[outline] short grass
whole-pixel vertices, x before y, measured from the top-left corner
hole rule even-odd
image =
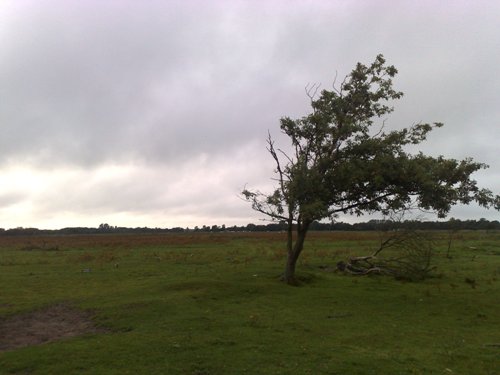
[[[438,233],[435,277],[416,283],[397,281],[387,277],[355,277],[332,272],[335,264],[351,255],[366,255],[377,245],[377,233],[311,233],[298,268],[302,283],[300,287],[289,287],[278,281],[284,262],[284,235],[279,233],[239,233],[125,236],[73,236],[36,238],[0,237],[0,318],[63,301],[96,312],[96,323],[111,329],[111,333],[88,335],[57,342],[0,353],[0,374],[176,374],[199,375],[254,374],[498,374],[500,353],[500,232],[458,232],[452,243],[450,258],[446,257],[448,232]]]

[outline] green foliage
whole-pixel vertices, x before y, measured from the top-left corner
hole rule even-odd
[[[500,196],[495,197],[491,191],[479,188],[471,176],[475,171],[488,167],[471,159],[458,160],[427,156],[421,153],[414,155],[407,151],[407,146],[421,144],[434,128],[443,126],[442,122],[421,123],[399,130],[384,132],[384,117],[393,111],[392,102],[402,97],[403,93],[393,89],[392,80],[398,72],[394,66],[387,65],[382,55],[378,55],[373,63],[368,66],[358,63],[355,68],[344,80],[338,89],[324,90],[316,98],[314,88],[306,90],[311,101],[312,113],[296,120],[287,117],[281,118],[281,131],[289,137],[292,152],[288,153],[276,148],[270,134],[268,141],[268,150],[275,161],[278,185],[272,193],[266,194],[244,190],[243,195],[252,204],[252,208],[274,219],[287,221],[289,234],[288,247],[288,263],[293,265],[301,252],[306,234],[311,222],[329,217],[333,219],[340,213],[358,215],[377,211],[387,214],[394,211],[416,206],[436,212],[439,217],[445,217],[453,205],[459,203],[468,204],[474,201],[485,207],[493,206],[500,210]],[[293,246],[291,240],[292,223],[297,223],[297,242]],[[285,280],[293,279],[293,268],[289,276],[285,270]]]
[[[402,97],[402,93],[393,89],[391,80],[397,73],[396,67],[386,65],[384,57],[380,54],[370,66],[359,63],[341,84],[339,89],[323,90],[317,98],[310,94],[312,113],[296,120],[286,117],[281,119],[281,129],[289,138],[294,151],[292,156],[275,149],[273,141],[269,137],[269,150],[276,162],[279,184],[275,191],[268,195],[245,191],[245,197],[253,203],[253,208],[276,219],[288,220],[291,216],[295,222],[306,223],[341,213],[360,214],[364,212],[398,210],[414,204],[425,209],[436,211],[440,217],[444,217],[455,203],[470,204],[473,200],[485,207],[497,205],[500,199],[487,190],[478,188],[476,182],[470,177],[474,172],[487,166],[468,158],[461,161],[440,157],[431,157],[420,153],[413,155],[405,150],[405,146],[420,144],[435,127],[442,127],[442,123],[420,123],[408,128],[385,132],[382,125],[377,131],[372,130],[377,120],[394,111],[391,102]]]

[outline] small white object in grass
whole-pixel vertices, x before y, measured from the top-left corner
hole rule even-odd
[[[88,273],[92,271],[91,270],[90,268],[85,268],[87,269],[84,269],[80,272],[84,273]]]
[[[255,274],[251,276],[256,277],[259,276],[257,275],[259,274]]]

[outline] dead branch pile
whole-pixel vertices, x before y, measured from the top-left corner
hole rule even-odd
[[[345,261],[337,262],[337,270],[354,275],[364,275],[373,274],[388,275],[396,278],[415,281],[427,278],[434,267],[431,267],[431,259],[434,247],[432,239],[427,233],[411,229],[404,229],[386,232],[379,247],[370,256],[352,257]],[[391,257],[381,256],[382,251],[391,248],[391,253],[396,255]]]

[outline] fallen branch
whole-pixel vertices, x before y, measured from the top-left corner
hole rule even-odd
[[[427,234],[409,229],[388,231],[389,237],[382,240],[379,247],[370,255],[366,256],[352,257],[345,261],[337,262],[337,270],[343,272],[353,275],[367,275],[372,274],[392,276],[399,279],[416,280],[421,280],[426,278],[434,268],[430,266],[430,261],[433,250],[433,245]],[[386,258],[379,257],[382,251],[389,248],[398,253],[398,257]]]

